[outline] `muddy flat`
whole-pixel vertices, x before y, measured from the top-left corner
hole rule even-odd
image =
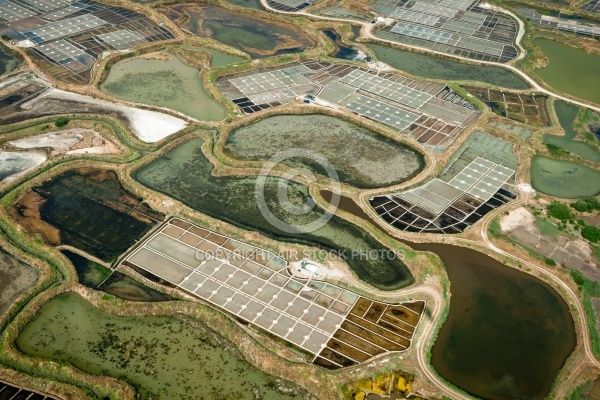
[[[9,308],[12,303],[23,293],[33,286],[39,277],[38,271],[24,263],[5,251],[0,246],[0,315],[3,315]]]
[[[54,156],[65,154],[75,154],[86,153],[101,154],[118,153],[119,149],[112,143],[101,136],[98,132],[89,129],[75,128],[35,136],[27,138],[11,141],[6,144],[12,147],[22,149],[48,149],[49,155]]]

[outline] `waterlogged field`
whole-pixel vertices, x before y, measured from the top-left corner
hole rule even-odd
[[[226,115],[226,110],[205,89],[197,69],[188,65],[172,54],[165,52],[158,54],[159,59],[142,57],[119,62],[112,66],[106,80],[99,86],[103,92],[120,99],[140,103],[166,107],[181,112],[199,120],[212,121],[222,120]]]
[[[14,56],[10,52],[4,45],[0,44],[0,75],[10,72],[17,68],[20,64],[20,61]]]
[[[323,155],[333,166],[340,177],[340,181],[361,188],[384,186],[402,182],[412,177],[422,170],[424,163],[423,156],[415,150],[371,131],[338,118],[321,115],[280,115],[266,118],[254,123],[236,129],[230,133],[224,148],[225,153],[237,159],[257,161],[266,160],[281,151],[293,148],[301,148]],[[296,167],[308,165],[313,172],[325,174],[319,166],[307,159],[296,159],[287,164]]]
[[[190,4],[176,5],[162,10],[167,16],[175,21],[184,16],[179,23],[182,27],[201,37],[209,37],[245,52],[255,58],[261,58],[279,54],[299,52],[310,46],[312,42],[306,38],[299,29],[289,26],[285,26],[242,14],[235,13],[221,7]]]
[[[562,101],[555,101],[555,108],[561,127],[565,132],[565,136],[559,136],[547,134],[543,134],[543,142],[556,145],[584,158],[591,161],[600,162],[600,151],[586,143],[582,141],[576,140],[577,134],[573,127],[573,124],[579,111],[578,107]]]
[[[105,170],[83,168],[78,170],[70,170],[34,188],[23,196],[13,207],[13,217],[31,233],[40,234],[49,245],[67,244],[80,249],[107,262],[111,262],[131,246],[158,221],[164,217],[148,207],[121,186],[114,172]]]
[[[494,85],[511,89],[526,89],[530,87],[527,83],[515,74],[500,67],[494,67],[470,65],[426,55],[397,49],[381,45],[368,43],[364,44],[373,51],[379,60],[393,67],[411,74],[417,76],[434,79],[439,79],[449,81],[453,81],[457,80],[464,81],[468,80],[486,82]]]
[[[217,177],[210,175],[214,167],[203,154],[200,148],[204,141],[200,139],[194,139],[180,145],[136,172],[135,179],[146,186],[180,200],[198,211],[250,230],[257,230],[275,239],[293,241],[346,253],[346,260],[355,273],[363,280],[379,288],[392,290],[409,285],[414,281],[407,267],[398,259],[388,260],[387,249],[365,232],[354,225],[335,216],[324,226],[308,234],[285,232],[273,226],[262,215],[256,200],[256,177]],[[297,215],[285,210],[278,200],[278,190],[280,179],[270,177],[266,179],[264,193],[267,206],[275,216],[286,223],[302,225],[317,219],[323,212],[317,207],[303,215]],[[283,182],[287,187],[287,195],[293,205],[303,205],[310,197],[306,186],[291,182]],[[365,253],[372,250],[379,251],[380,256],[369,257],[365,260],[350,257],[352,251]]]
[[[142,400],[173,399],[242,399],[252,400],[259,398],[266,400],[304,399],[307,393],[293,384],[263,373],[245,361],[234,345],[203,324],[193,321],[186,321],[165,317],[119,317],[102,312],[77,294],[65,293],[54,298],[42,307],[35,318],[23,330],[16,341],[19,350],[28,355],[66,362],[87,373],[125,379],[135,386]],[[289,389],[289,394],[284,394],[279,388]]]
[[[541,192],[552,196],[569,199],[590,196],[595,196],[600,194],[600,171],[596,170],[575,162],[554,159],[542,156],[533,156],[531,164],[530,176],[532,187]]]
[[[600,91],[598,91],[598,71],[600,71],[600,55],[595,54],[560,43],[545,39],[536,39],[535,42],[549,60],[549,65],[534,72],[549,85],[563,92],[595,103],[600,104]]]
[[[15,299],[24,292],[33,286],[39,277],[38,271],[30,266],[24,263],[0,247],[0,317],[4,314],[12,304]]]

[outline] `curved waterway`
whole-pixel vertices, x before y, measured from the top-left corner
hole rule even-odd
[[[351,47],[346,46],[341,39],[340,35],[334,30],[330,29],[326,29],[321,31],[335,44],[336,50],[331,55],[331,57],[341,59],[359,61],[364,60],[368,57],[363,52]]]
[[[445,265],[451,285],[450,312],[439,333],[432,351],[431,363],[441,376],[453,384],[472,394],[487,399],[502,400],[517,399],[542,399],[549,392],[553,380],[576,344],[576,337],[573,320],[566,303],[554,289],[542,281],[528,274],[506,266],[485,254],[466,248],[444,244],[404,242],[415,250],[432,252],[438,255]],[[365,220],[374,221],[351,198],[342,197],[339,208]],[[326,201],[331,198],[329,192],[321,192]]]
[[[562,101],[556,101],[554,105],[561,126],[565,133],[564,137],[545,133],[542,137],[543,142],[556,145],[565,149],[588,160],[596,162],[600,162],[600,152],[594,147],[582,141],[576,140],[577,133],[574,129],[573,125],[579,111],[578,107]]]
[[[390,257],[389,250],[367,233],[355,225],[339,217],[335,216],[325,225],[309,233],[284,231],[276,227],[263,216],[256,199],[257,181],[256,176],[242,177],[220,177],[212,175],[213,166],[200,149],[204,139],[193,139],[178,146],[135,172],[133,177],[142,184],[179,200],[200,212],[250,230],[258,231],[274,239],[301,243],[311,246],[317,246],[325,250],[331,250],[343,258],[360,278],[376,287],[386,290],[395,290],[413,283],[414,279],[405,264],[399,259]],[[265,180],[262,191],[265,199],[264,203],[277,219],[291,225],[304,225],[318,219],[324,212],[317,206],[303,214],[298,214],[286,205],[299,206],[312,203],[307,186],[277,178],[270,177]],[[281,201],[283,192],[288,201]]]
[[[269,117],[233,130],[228,137],[224,147],[224,152],[237,159],[253,161],[265,161],[279,152],[292,148],[299,148],[323,155],[332,165],[338,173],[341,182],[361,188],[369,188],[393,185],[410,179],[422,170],[425,164],[422,154],[412,148],[359,126],[335,117],[313,114],[315,115],[281,115]],[[297,167],[308,166],[313,172],[323,174],[322,167],[311,160],[297,158],[293,160],[287,160],[285,164]]]

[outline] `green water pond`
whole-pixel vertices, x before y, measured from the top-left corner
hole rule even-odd
[[[574,130],[573,125],[579,111],[578,107],[562,101],[556,101],[554,104],[559,121],[562,128],[565,132],[565,136],[559,136],[548,134],[544,134],[542,138],[543,142],[549,144],[553,144],[563,148],[588,160],[596,162],[600,162],[600,151],[585,142],[576,140],[577,132]]]
[[[411,178],[423,169],[424,163],[423,156],[413,148],[401,144],[367,129],[338,118],[322,115],[280,115],[266,118],[259,121],[236,129],[230,133],[224,148],[225,152],[235,158],[245,160],[266,160],[281,151],[292,148],[300,148],[324,155],[336,170],[342,182],[361,188],[386,186],[399,183]],[[286,164],[298,167],[307,164],[314,173],[322,172],[317,163],[309,163],[306,159],[297,159]]]
[[[218,67],[235,63],[240,62],[246,61],[245,58],[224,53],[208,47],[201,47],[185,45],[179,46],[185,50],[200,51],[205,51],[211,54],[211,67],[215,68]]]
[[[234,345],[203,324],[195,321],[187,321],[166,317],[120,317],[103,312],[75,293],[69,292],[53,298],[41,308],[34,319],[25,327],[16,340],[18,349],[28,355],[66,362],[87,373],[114,377],[125,380],[135,386],[142,400],[175,399],[241,399],[254,400],[260,395],[263,400],[303,399],[304,390],[292,384],[262,372],[248,363]],[[291,395],[283,394],[278,387],[290,388]]]
[[[598,79],[600,68],[600,55],[587,52],[561,43],[546,39],[536,39],[535,44],[539,47],[549,60],[548,66],[536,70],[535,73],[545,82],[556,89],[581,99],[600,104],[600,90],[598,90],[599,83]]]
[[[123,100],[165,107],[178,111],[197,119],[207,121],[219,121],[226,117],[226,109],[220,104],[208,93],[203,84],[197,69],[188,65],[172,54],[166,52],[162,54],[169,56],[170,60],[164,60],[144,58],[136,58],[119,62],[112,66],[106,79],[99,87],[102,91],[112,96]]]
[[[569,199],[593,196],[600,194],[600,171],[596,170],[575,162],[570,161],[553,159],[543,156],[534,156],[531,163],[530,177],[533,188],[540,192],[556,197]]]
[[[443,261],[449,277],[451,294],[450,312],[439,333],[432,349],[431,363],[440,375],[455,385],[483,399],[504,400],[522,399],[541,400],[549,393],[554,378],[576,345],[575,327],[567,305],[560,295],[552,288],[535,277],[507,266],[486,255],[470,249],[442,244],[410,244],[417,249],[435,252]]]
[[[255,58],[262,58],[282,54],[300,52],[313,44],[297,27],[285,26],[247,15],[233,12],[223,8],[210,5],[182,4],[173,6],[164,13],[172,19],[178,19],[180,15],[188,16],[187,21],[182,24],[184,28],[201,37],[208,37],[241,50]]]

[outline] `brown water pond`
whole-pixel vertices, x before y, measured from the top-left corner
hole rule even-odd
[[[467,248],[444,244],[404,242],[415,250],[432,252],[438,255],[444,263],[451,283],[451,293],[450,312],[440,331],[432,350],[431,363],[441,376],[458,387],[477,396],[488,399],[542,399],[549,391],[553,380],[576,344],[574,324],[567,305],[560,295],[550,286],[531,275],[509,267],[484,254]],[[343,196],[339,208],[366,220],[373,221],[353,200]],[[326,200],[331,198],[330,192],[320,192]]]

